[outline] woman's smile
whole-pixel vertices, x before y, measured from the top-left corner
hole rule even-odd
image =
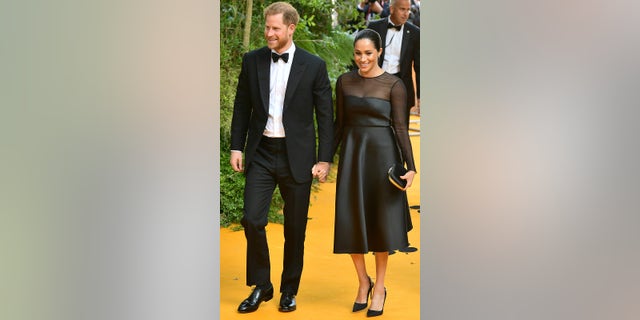
[[[354,48],[354,59],[359,69],[361,75],[366,76],[374,76],[378,75],[372,73],[377,73],[376,67],[378,63],[378,59],[381,52],[376,50],[375,46],[371,40],[367,39],[360,39],[355,43]]]

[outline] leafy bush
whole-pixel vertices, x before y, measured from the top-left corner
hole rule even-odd
[[[225,227],[235,224],[239,224],[243,214],[243,202],[244,178],[243,174],[233,171],[229,164],[230,156],[230,152],[222,152],[220,159],[220,215],[220,224]],[[279,223],[283,223],[283,217],[280,213],[283,205],[283,201],[276,187],[269,212],[269,221]]]

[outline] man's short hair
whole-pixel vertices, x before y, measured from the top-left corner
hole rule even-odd
[[[264,14],[265,20],[267,16],[283,13],[283,22],[287,25],[293,24],[297,25],[299,21],[299,15],[297,11],[291,4],[284,2],[274,2],[264,9]]]

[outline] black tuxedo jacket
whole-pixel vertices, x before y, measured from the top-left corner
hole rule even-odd
[[[400,60],[400,77],[405,85],[407,92],[408,107],[415,106],[415,95],[420,98],[420,48],[420,28],[408,22],[404,24]],[[372,21],[368,24],[368,28],[374,30],[380,34],[383,47],[387,42],[388,18],[384,18],[376,21]],[[414,89],[412,75],[412,66],[416,76],[416,81],[417,93]],[[378,62],[381,67],[383,63],[386,50],[383,50],[382,54]]]
[[[311,169],[317,161],[332,162],[333,126],[333,108],[332,93],[325,62],[318,57],[296,46],[293,58],[287,63],[292,63],[284,100],[283,121],[288,158],[292,175],[297,183],[307,182],[312,179]],[[251,169],[252,160],[263,134],[268,119],[269,101],[271,50],[265,47],[244,54],[237,87],[231,129],[231,150],[239,150],[244,152],[245,160],[245,172]],[[317,120],[318,144],[316,149],[316,127],[314,121],[314,113]]]

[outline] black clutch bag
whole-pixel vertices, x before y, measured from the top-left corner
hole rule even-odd
[[[408,170],[404,168],[403,164],[397,163],[393,165],[388,169],[388,177],[390,182],[396,187],[401,190],[404,190],[406,187],[407,181],[399,177],[406,174]]]

